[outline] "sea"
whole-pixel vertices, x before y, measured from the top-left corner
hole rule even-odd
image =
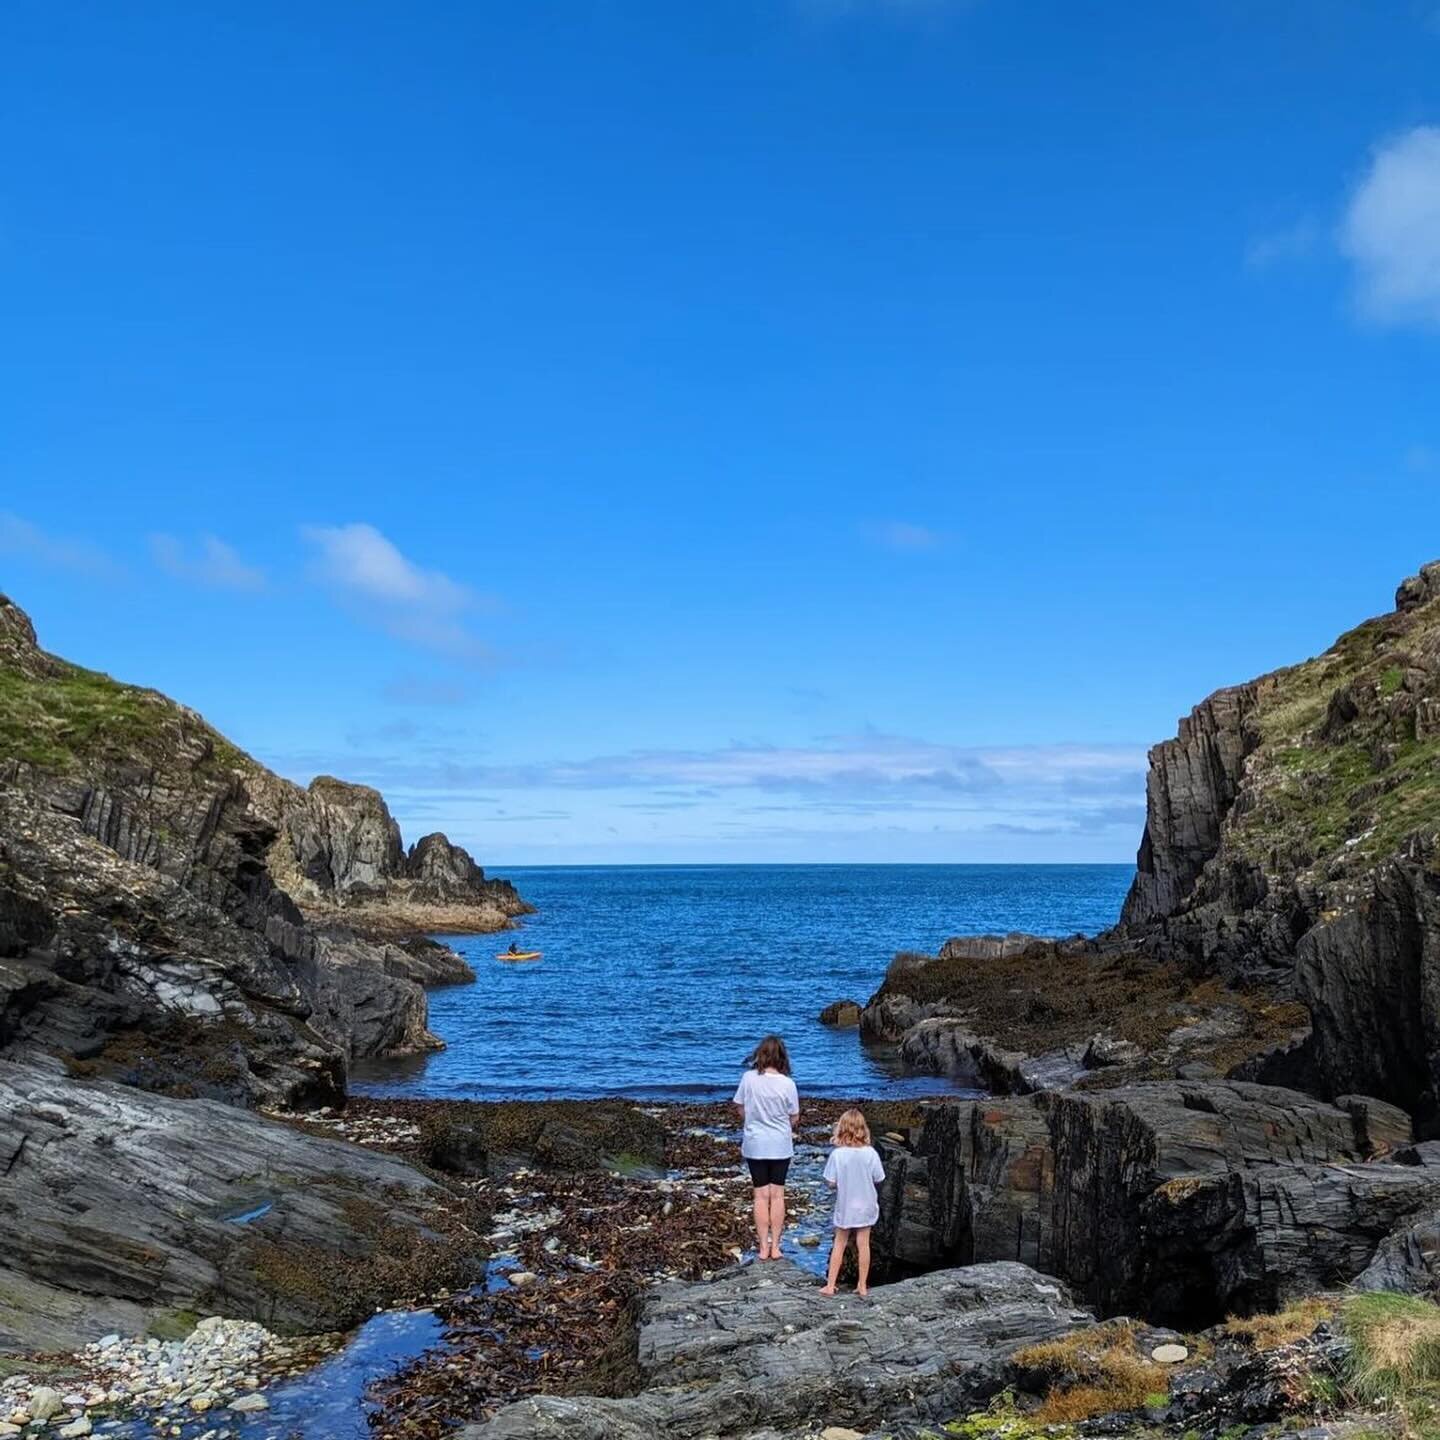
[[[835,999],[865,1000],[878,988],[890,959],[901,949],[934,954],[949,935],[1019,931],[1055,937],[1100,931],[1116,921],[1135,870],[1129,865],[688,865],[498,868],[537,909],[516,931],[486,936],[437,936],[470,960],[479,981],[430,991],[430,1026],[447,1048],[429,1056],[363,1066],[352,1075],[351,1090],[370,1095],[455,1099],[631,1097],[646,1100],[729,1099],[747,1054],[762,1036],[773,1031],[785,1038],[801,1094],[833,1097],[932,1094],[945,1086],[933,1076],[905,1074],[893,1052],[865,1048],[854,1031],[823,1027],[817,1013]],[[543,958],[523,964],[496,959],[512,939]]]

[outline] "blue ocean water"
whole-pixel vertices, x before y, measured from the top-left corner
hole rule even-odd
[[[545,867],[503,870],[539,912],[505,936],[441,937],[472,961],[479,983],[430,992],[430,1025],[449,1048],[431,1057],[370,1067],[353,1078],[359,1093],[445,1098],[633,1096],[651,1098],[729,1098],[746,1052],[772,1029],[785,1036],[802,1093],[837,1096],[936,1091],[935,1078],[898,1075],[893,1062],[862,1049],[854,1031],[833,1031],[817,1023],[818,1010],[838,997],[865,999],[879,986],[888,961],[900,948],[934,952],[948,935],[1019,930],[1054,936],[1095,932],[1115,922],[1134,871],[1129,865],[961,865]],[[513,940],[544,955],[536,964],[509,964],[493,958]]]

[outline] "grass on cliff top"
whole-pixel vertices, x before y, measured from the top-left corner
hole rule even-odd
[[[1440,605],[1401,616],[1380,616],[1341,636],[1325,654],[1277,673],[1260,687],[1254,718],[1262,744],[1248,761],[1247,803],[1233,814],[1230,843],[1259,863],[1301,868],[1341,855],[1365,863],[1393,853],[1415,831],[1440,827],[1440,738],[1416,739],[1413,716],[1414,700],[1404,694],[1407,668],[1440,638]],[[1333,698],[1345,690],[1359,713],[1325,738]]]
[[[47,770],[66,771],[81,768],[89,760],[149,755],[161,750],[184,722],[183,713],[175,704],[157,692],[123,684],[103,674],[60,662],[57,673],[36,678],[0,665],[0,758],[14,758]],[[211,760],[217,767],[230,768],[245,761],[241,752],[207,727],[212,747]]]

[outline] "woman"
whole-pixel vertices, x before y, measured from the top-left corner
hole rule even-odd
[[[743,1112],[744,1124],[741,1154],[749,1168],[753,1185],[754,1217],[760,1260],[778,1260],[785,1219],[784,1185],[794,1147],[793,1134],[798,1125],[799,1100],[784,1042],[776,1034],[765,1037],[744,1063],[747,1067],[732,1102]]]

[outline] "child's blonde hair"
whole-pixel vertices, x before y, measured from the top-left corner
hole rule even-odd
[[[843,1146],[861,1147],[871,1144],[871,1134],[864,1115],[859,1109],[850,1109],[841,1114],[836,1124],[833,1137],[834,1143]]]

